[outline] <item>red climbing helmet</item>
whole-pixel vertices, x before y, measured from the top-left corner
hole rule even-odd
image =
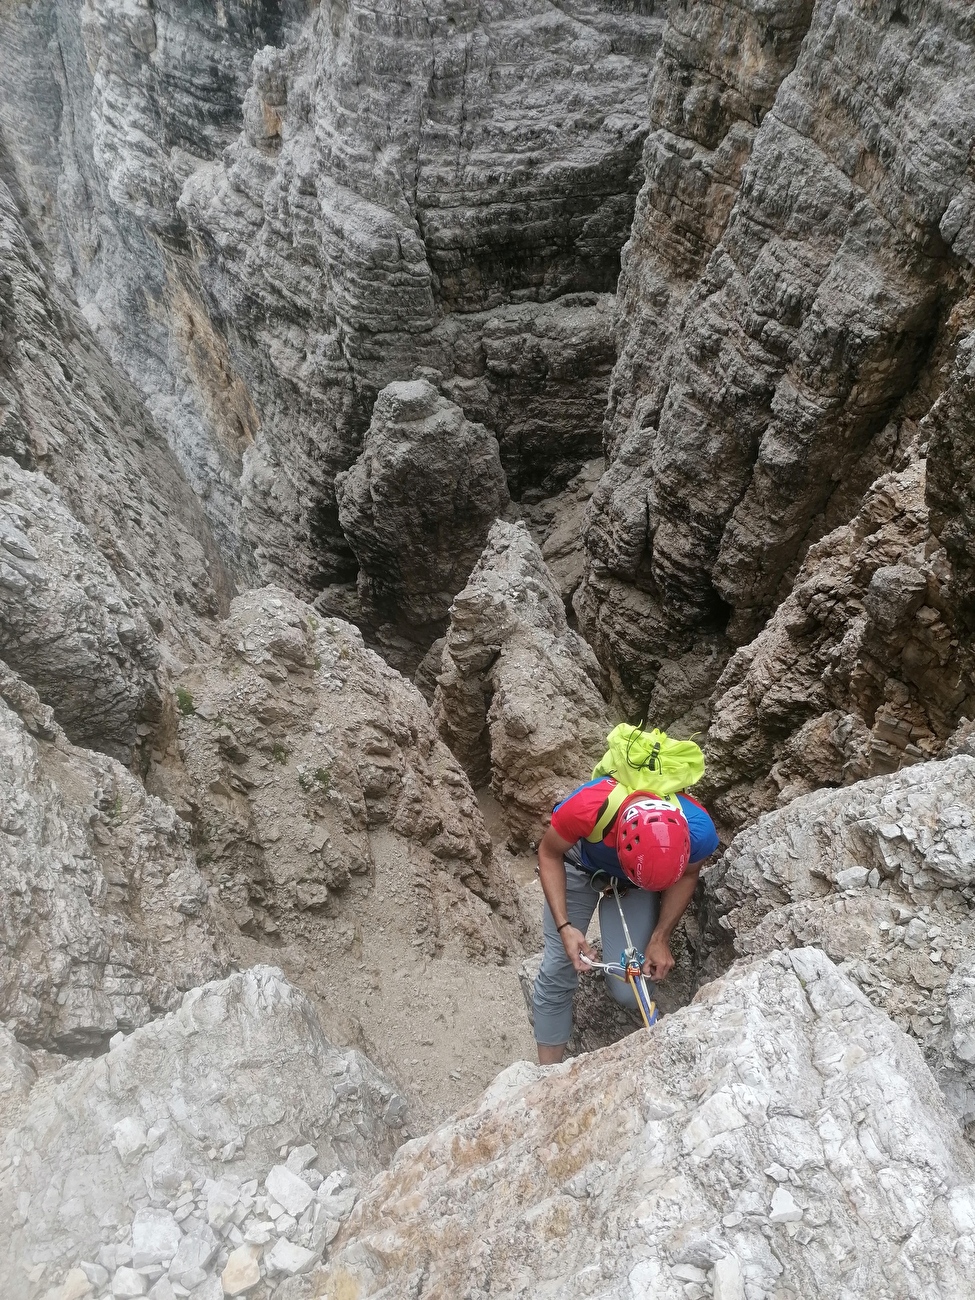
[[[690,856],[690,841],[688,825],[683,813],[667,801],[650,794],[636,793],[621,806],[616,848],[621,868],[628,878],[640,888],[655,892],[664,890],[680,879],[688,864]]]

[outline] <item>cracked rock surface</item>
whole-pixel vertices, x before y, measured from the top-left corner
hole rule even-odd
[[[437,678],[434,712],[442,736],[477,786],[490,778],[492,790],[501,805],[511,839],[520,844],[538,842],[555,803],[588,776],[603,751],[610,724],[608,711],[598,689],[599,667],[584,640],[569,628],[561,595],[525,525],[499,521],[492,527],[487,545],[465,587],[454,600]]]
[[[903,413],[921,418],[939,394],[961,324],[948,307],[970,292],[975,204],[968,149],[974,128],[971,11],[961,1],[911,9],[856,0],[794,0],[771,11],[762,3],[671,6],[651,89],[644,183],[624,257],[617,312],[618,358],[610,389],[606,473],[594,497],[587,525],[588,574],[577,601],[581,622],[626,707],[640,708],[653,692],[661,659],[698,654],[717,639],[727,652],[750,641],[786,593],[807,546],[853,516],[863,493],[893,459],[885,427]],[[970,510],[944,502],[954,524],[954,554],[971,549]],[[965,490],[950,461],[938,475],[949,497]],[[935,456],[967,443],[967,431],[931,444]]]
[[[520,1064],[503,1073],[478,1105],[399,1153],[362,1198],[315,1281],[313,1294],[331,1300],[348,1294],[394,1300],[419,1282],[433,1300],[476,1286],[482,1294],[688,1296],[703,1296],[818,1295],[829,1277],[829,1293],[882,1300],[901,1295],[954,1297],[965,1292],[972,1265],[975,1158],[949,1113],[916,1046],[817,950],[808,948],[741,963],[654,1030],[551,1070]]]
[[[975,1119],[975,801],[975,757],[960,755],[852,785],[848,790],[819,790],[767,815],[738,835],[720,862],[704,876],[713,964],[729,939],[736,954],[762,953],[785,946],[820,946],[873,1001],[918,1040],[953,1112],[971,1132]]]
[[[484,545],[492,523],[510,504],[496,439],[485,427],[468,421],[458,406],[439,395],[428,380],[387,385],[378,395],[361,454],[349,471],[335,478],[340,524],[360,564],[356,590],[362,611],[357,621],[377,629],[381,643],[394,640],[387,653],[391,661],[410,672],[431,641],[443,633],[451,600],[464,585]],[[397,656],[396,637],[418,643],[411,662],[408,647]]]
[[[71,745],[35,692],[0,663],[0,1018],[21,1042],[62,1053],[81,1054],[102,1050],[117,1030],[128,1031],[175,1007],[182,992],[226,970],[226,952],[209,906],[207,884],[195,865],[188,829],[165,802],[148,795],[135,777],[111,757]]]
[[[404,1136],[405,1105],[393,1086],[358,1052],[336,1050],[325,1037],[310,1002],[272,967],[260,966],[188,992],[177,1010],[123,1038],[104,1056],[39,1075],[28,1053],[1,1030],[0,1052],[8,1087],[4,1104],[5,1133],[0,1151],[0,1201],[6,1226],[0,1249],[5,1285],[11,1300],[60,1295],[72,1277],[50,1289],[44,1280],[68,1265],[82,1273],[75,1296],[221,1296],[246,1254],[253,1260],[254,1278],[247,1292],[264,1300],[276,1284],[316,1261],[355,1201],[356,1187],[382,1168]]]
[[[877,479],[851,523],[834,531],[811,548],[790,592],[757,638],[734,654],[715,687],[706,751],[708,770],[702,787],[723,824],[736,827],[769,808],[823,785],[842,785],[938,756],[963,718],[975,716],[975,664],[969,639],[958,635],[948,556],[931,533],[925,497],[925,463],[916,461],[903,471]]]

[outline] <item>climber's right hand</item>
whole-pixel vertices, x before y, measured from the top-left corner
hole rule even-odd
[[[598,960],[598,953],[588,942],[583,932],[571,926],[568,926],[561,931],[561,936],[564,948],[575,969],[582,974],[592,969],[581,960],[583,954],[593,960]]]

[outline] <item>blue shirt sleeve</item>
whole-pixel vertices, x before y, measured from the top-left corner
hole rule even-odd
[[[713,822],[709,814],[690,799],[678,794],[677,797],[688,823],[690,839],[690,863],[693,864],[701,861],[716,852],[721,845]]]

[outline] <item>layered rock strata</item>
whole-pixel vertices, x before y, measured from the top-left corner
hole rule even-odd
[[[490,778],[492,790],[501,805],[511,840],[517,844],[538,843],[554,804],[589,775],[605,746],[610,717],[598,688],[599,667],[584,640],[568,627],[563,601],[525,525],[497,521],[466,587],[455,598],[441,657],[433,710],[441,734],[477,786]]]
[[[6,188],[0,180],[0,308],[5,320],[0,342],[0,455],[3,459],[2,507],[4,515],[2,653],[39,690],[73,740],[129,758],[158,720],[163,675],[174,655],[195,655],[205,637],[207,620],[225,611],[230,586],[201,509],[175,459],[131,385],[114,371],[83,320],[60,293],[31,243]]]
[[[439,369],[454,401],[497,433],[513,490],[560,487],[596,449],[612,358],[611,298],[637,189],[649,70],[663,26],[652,0],[621,14],[613,4],[506,3],[486,16],[463,0],[308,10],[304,4],[136,5],[96,0],[80,12],[68,2],[18,7],[0,17],[0,37],[11,54],[2,71],[4,156],[24,209],[119,366],[137,383],[202,496],[224,550],[245,576],[255,547],[263,576],[286,579],[305,595],[352,576],[331,481],[356,458],[377,391],[423,366]]]
[[[479,1105],[403,1151],[365,1193],[316,1280],[313,1294],[331,1300],[349,1294],[393,1300],[419,1283],[432,1300],[472,1289],[500,1293],[747,1297],[790,1291],[801,1296],[843,1292],[876,1300],[896,1294],[963,1295],[972,1263],[975,1159],[940,1097],[917,1048],[817,950],[804,949],[743,964],[699,994],[694,1003],[653,1030],[550,1071],[520,1063],[498,1078]]]
[[[0,1030],[5,1096],[0,1199],[7,1227],[0,1248],[6,1294],[13,1300],[60,1295],[120,1296],[194,1294],[222,1294],[232,1280],[231,1256],[250,1258],[254,1276],[247,1291],[263,1300],[282,1279],[313,1264],[355,1199],[355,1189],[384,1166],[404,1135],[405,1104],[390,1083],[358,1052],[337,1050],[326,1040],[311,1004],[272,967],[259,967],[189,992],[175,1012],[125,1037],[104,1056],[39,1075],[30,1054]]]
[[[462,770],[435,734],[426,706],[413,687],[364,646],[357,630],[335,619],[323,619],[283,589],[269,588],[237,597],[221,630],[220,657],[187,670],[178,686],[180,763],[163,763],[151,776],[193,820],[198,848],[240,927],[260,935],[334,914],[354,882],[371,889],[377,870],[370,833],[384,826],[407,844],[415,862],[416,913],[410,927],[432,945],[465,938],[482,954],[504,942],[488,923],[491,906],[514,918],[506,878],[495,872],[488,838]]]
[[[360,456],[349,471],[335,477],[339,521],[360,565],[356,590],[361,610],[356,622],[374,630],[389,659],[411,672],[432,641],[444,631],[451,600],[464,585],[482,550],[492,523],[508,508],[509,496],[495,438],[483,426],[467,421],[459,407],[440,396],[427,380],[390,384],[378,396]],[[317,607],[327,609],[327,594]]]
[[[973,974],[975,940],[975,757],[960,755],[941,762],[924,763],[895,774],[860,782],[846,790],[823,790],[801,797],[740,833],[722,859],[704,876],[706,940],[712,970],[729,945],[735,954],[766,953],[784,946],[820,946],[874,1003],[917,1039],[953,1111],[970,1130],[975,1123],[975,1000]]]
[[[809,544],[852,516],[862,494],[894,454],[884,430],[906,400],[921,416],[941,389],[940,367],[957,336],[949,311],[972,277],[974,192],[967,154],[972,133],[972,33],[967,5],[904,9],[857,0],[798,0],[769,14],[765,5],[672,6],[652,89],[646,172],[619,288],[618,347],[607,426],[608,469],[594,498],[587,529],[589,575],[577,603],[581,620],[626,705],[641,708],[654,691],[660,660],[746,644],[788,591],[797,564]],[[963,509],[953,513],[956,527],[967,528]]]
[[[717,816],[728,827],[738,827],[762,811],[823,785],[838,786],[937,756],[963,718],[975,716],[975,663],[969,639],[960,633],[949,556],[932,535],[925,497],[925,463],[916,461],[904,471],[877,479],[851,523],[833,531],[809,550],[791,592],[756,639],[735,653],[715,687],[707,746],[708,769],[703,788]]]
[[[196,866],[187,829],[170,806],[147,794],[140,782],[112,758],[71,745],[35,692],[0,663],[0,1017],[21,1042],[67,1054],[101,1051],[118,1030],[129,1031],[174,1008],[182,992],[226,970],[227,957],[209,905],[207,885]]]

